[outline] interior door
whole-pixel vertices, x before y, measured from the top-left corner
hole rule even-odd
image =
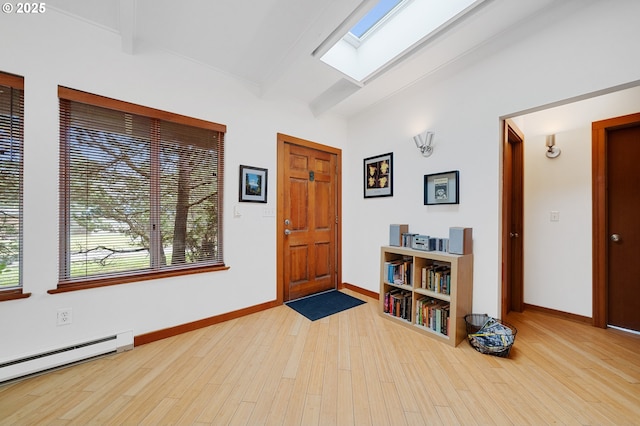
[[[606,149],[608,200],[607,204],[608,254],[608,324],[632,330],[640,331],[640,263],[637,258],[640,251],[640,175],[638,171],[640,160],[640,122],[633,126],[608,130],[607,135]]]
[[[592,144],[593,186],[593,276],[594,282],[593,305],[593,324],[600,327],[613,326],[631,330],[640,331],[640,263],[637,258],[640,251],[640,224],[638,213],[640,206],[640,174],[637,169],[640,158],[640,113],[594,122],[592,126],[593,134]]]
[[[503,183],[503,274],[502,297],[502,316],[504,317],[511,311],[522,312],[523,306],[523,198],[524,136],[512,120],[505,120],[504,134]]]
[[[338,225],[338,167],[336,154],[312,147],[296,144],[296,139],[283,140],[282,165],[282,210],[279,215],[282,246],[282,273],[284,301],[292,300],[338,287],[338,252],[337,247]]]

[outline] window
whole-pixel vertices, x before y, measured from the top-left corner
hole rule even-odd
[[[487,0],[378,0],[368,12],[354,25],[348,28],[349,20],[345,20],[335,32],[346,34],[336,41],[331,34],[313,53],[320,60],[353,79],[364,84],[411,54],[419,47],[423,47],[438,35],[468,15]]]
[[[60,87],[59,91],[60,105],[61,180],[60,279],[58,289],[77,289],[224,268],[222,244],[223,153],[225,126]]]
[[[0,72],[0,300],[5,300],[22,296],[22,279],[21,275],[22,263],[22,197],[23,175],[23,105],[24,101],[23,90],[24,85],[23,78]]]
[[[380,0],[369,12],[350,29],[349,34],[351,34],[358,39],[362,39],[366,33],[368,33],[374,26],[388,17],[392,10],[401,3],[402,0]]]

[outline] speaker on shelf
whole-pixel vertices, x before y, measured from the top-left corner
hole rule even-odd
[[[390,224],[390,229],[389,246],[402,246],[402,234],[408,233],[408,224]]]
[[[455,254],[472,254],[472,228],[458,227],[450,227],[449,232],[449,252]]]

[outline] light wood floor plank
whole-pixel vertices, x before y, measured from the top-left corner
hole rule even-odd
[[[374,349],[375,345],[371,343],[368,337],[361,338],[362,350],[362,360],[368,399],[372,422],[374,425],[383,424],[390,424],[390,419],[389,414],[386,408],[384,393],[382,387],[383,383],[391,383],[380,380],[378,366],[375,358],[376,354]]]
[[[138,425],[145,426],[153,426],[162,423],[163,421],[167,421],[168,416],[171,411],[172,407],[176,404],[177,400],[173,398],[164,398],[149,413],[142,420]]]
[[[113,417],[118,413],[121,412],[124,407],[129,404],[132,397],[122,395],[117,397],[113,400],[109,402],[107,406],[100,405],[101,410],[98,412],[96,414],[87,424],[92,425],[104,425],[113,424],[112,421]]]
[[[327,356],[323,375],[321,412],[319,422],[324,425],[337,424],[337,407],[338,385],[338,335],[329,333],[326,351]],[[334,317],[332,320],[338,319]],[[331,326],[329,330],[331,331]]]
[[[307,394],[322,395],[322,386],[324,379],[324,370],[326,366],[327,355],[326,350],[328,343],[328,323],[318,323],[319,332],[313,350],[313,359],[310,378],[307,390]]]
[[[354,424],[354,411],[353,390],[351,371],[340,369],[338,371],[337,396],[337,414],[336,416],[338,425],[347,425]]]
[[[307,391],[313,358],[313,353],[303,352],[298,368],[291,395],[287,406],[283,424],[288,425],[296,425],[301,424],[306,399]]]
[[[351,396],[353,403],[353,408],[354,424],[361,425],[372,425],[371,412],[368,396],[368,392],[362,358],[361,347],[353,345],[350,348],[350,359],[352,360],[351,379]]]
[[[200,415],[208,406],[212,395],[217,392],[220,385],[210,383],[206,383],[203,388],[194,390],[186,393],[180,401],[176,408],[178,420],[175,424],[194,424]]]
[[[315,425],[319,425],[320,414],[321,406],[321,396],[316,394],[307,394],[301,423],[299,424],[312,426]]]
[[[231,393],[233,389],[233,385],[228,383],[217,385],[215,389],[210,395],[208,400],[196,420],[195,422],[212,423],[216,416],[228,397]]]
[[[303,316],[299,316],[295,319],[298,325],[295,329],[295,334],[291,334],[297,337],[296,338],[290,352],[289,356],[283,375],[283,377],[295,379],[300,363],[301,358],[307,341],[306,337],[309,332],[310,321],[303,321]]]
[[[289,403],[292,397],[292,394],[295,388],[295,380],[288,378],[282,378],[273,399],[266,419],[265,424],[270,425],[280,425],[284,423]],[[259,424],[258,419],[264,416],[248,417],[248,424]]]
[[[228,425],[246,425],[250,424],[249,419],[252,413],[256,403],[250,402],[242,401],[239,405],[233,416],[229,422]]]

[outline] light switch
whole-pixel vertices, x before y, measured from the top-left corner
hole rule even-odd
[[[263,209],[263,217],[275,217],[275,208],[269,208],[267,207]]]
[[[553,222],[558,222],[559,220],[559,211],[551,211],[550,214],[550,221]]]

